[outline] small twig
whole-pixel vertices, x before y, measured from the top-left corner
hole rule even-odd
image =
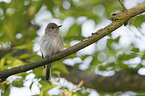
[[[123,8],[123,10],[126,10],[126,8],[122,1],[123,0],[119,0],[120,3]]]
[[[83,85],[84,81],[83,80],[81,81],[80,82],[75,88],[74,86],[70,92],[72,92],[72,91],[77,89],[78,88]]]
[[[105,13],[104,15],[109,21],[110,19]]]
[[[122,1],[123,0],[119,0],[120,3],[123,8],[122,12],[125,10],[127,10],[125,6]],[[128,25],[129,20],[125,22],[124,25],[124,26]]]
[[[65,93],[65,86],[64,88],[65,81],[66,79],[64,77],[64,81],[62,87],[62,96],[66,96]]]

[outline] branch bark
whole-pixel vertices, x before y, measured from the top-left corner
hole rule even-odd
[[[70,73],[70,74],[61,73],[61,76],[65,78],[75,84],[77,84],[81,81],[83,80],[84,81],[83,86],[85,86],[85,88],[91,88],[96,90],[100,92],[110,92],[125,91],[129,91],[144,92],[145,90],[145,78],[144,76],[140,76],[136,71],[131,70],[127,70],[119,72],[116,72],[116,74],[112,76],[108,77],[104,77],[96,74],[90,71],[82,71],[74,67],[66,65],[66,67]]]
[[[142,4],[138,6],[122,12],[120,12],[116,14],[114,14],[110,17],[112,21],[112,23],[104,28],[101,29],[94,33],[93,34],[93,35],[84,40],[83,40],[75,45],[57,54],[54,54],[51,58],[47,59],[46,58],[30,63],[26,64],[22,66],[16,67],[11,69],[7,69],[3,71],[0,72],[0,82],[2,82],[6,80],[6,78],[14,74],[15,74],[28,71],[29,70],[39,67],[52,62],[59,60],[62,58],[63,58],[78,51],[95,42],[107,35],[114,31],[114,30],[118,28],[124,24],[131,18],[135,16],[144,12],[145,12],[145,3],[142,3]]]

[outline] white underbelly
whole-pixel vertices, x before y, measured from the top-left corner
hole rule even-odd
[[[60,47],[61,43],[58,39],[54,39],[53,37],[53,41],[51,38],[51,40],[47,40],[47,38],[44,40],[43,41],[41,44],[41,51],[44,57],[46,56],[50,56],[55,53],[63,49],[62,48],[61,45]]]

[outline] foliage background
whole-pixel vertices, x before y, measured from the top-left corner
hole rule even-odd
[[[91,33],[110,24],[111,21],[106,18],[113,12],[119,12],[122,8],[118,0],[0,0],[0,65],[0,71],[9,68],[18,66],[41,59],[39,50],[39,46],[40,40],[44,33],[45,26],[50,22],[54,22],[58,24],[62,24],[63,26],[60,30],[60,34],[63,36],[65,44],[65,49],[79,42],[87,37],[91,36]],[[123,26],[111,34],[103,38],[99,41],[85,48],[80,51],[61,60],[54,62],[52,70],[52,81],[48,82],[44,80],[44,76],[45,72],[43,67],[37,68],[33,70],[13,76],[9,77],[5,82],[0,84],[0,89],[1,95],[8,96],[10,93],[10,96],[16,96],[17,92],[16,90],[22,90],[22,94],[18,94],[20,95],[28,93],[27,96],[31,95],[38,96],[56,95],[69,94],[76,96],[87,96],[92,94],[101,95],[128,94],[126,95],[135,94],[141,94],[129,91],[123,92],[114,92],[110,93],[104,92],[97,92],[97,90],[94,90],[83,87],[83,86],[73,90],[73,84],[66,80],[62,78],[58,78],[60,73],[63,72],[68,73],[63,64],[70,65],[85,71],[91,71],[104,77],[109,76],[113,76],[117,72],[128,69],[137,71],[141,75],[145,75],[144,68],[145,63],[144,59],[145,57],[144,53],[145,47],[144,41],[145,43],[145,22],[145,15],[140,15],[132,19],[127,27]],[[145,1],[143,0],[124,0],[124,3],[127,8],[131,8]]]

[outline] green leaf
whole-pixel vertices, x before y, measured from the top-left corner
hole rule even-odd
[[[25,45],[22,46],[21,44],[20,46],[16,46],[13,48],[18,49],[26,49],[28,47]]]
[[[30,57],[30,54],[24,53],[26,54],[22,54],[19,58],[20,59],[24,59]]]
[[[23,82],[24,78],[15,78],[17,79],[13,80],[12,85],[16,87],[20,87],[18,88],[23,87],[24,87]]]
[[[51,11],[52,15],[53,14],[53,10],[55,2],[53,1],[55,0],[44,0],[44,2],[46,5],[48,10]]]
[[[12,64],[12,67],[15,67],[26,64],[21,60],[17,59],[15,59]]]
[[[3,70],[3,67],[5,63],[6,59],[3,57],[0,61],[0,70]]]
[[[48,81],[44,80],[42,80],[38,82],[43,86],[40,88],[40,92],[44,92],[49,90],[57,86],[58,85],[52,84]]]
[[[139,48],[134,48],[130,51],[136,52],[135,53],[139,52]]]
[[[49,91],[43,91],[43,96],[50,96],[48,92]]]
[[[65,66],[63,65],[65,64],[59,63],[62,61],[56,61],[56,63],[55,61],[53,65],[52,63],[52,71],[53,75],[55,73],[60,73],[61,72],[69,74],[67,73],[69,73]]]
[[[33,82],[31,83],[29,88],[31,89],[33,84],[35,83]]]
[[[31,56],[31,59],[30,57],[28,61],[31,62],[32,62],[42,59],[42,57],[37,55],[33,55],[35,56]]]
[[[142,15],[138,16],[134,18],[133,17],[130,24],[134,25],[135,26],[140,28],[142,23],[145,21],[145,15]]]
[[[118,60],[121,61],[132,59],[136,57],[137,56],[139,55],[132,53],[130,54],[123,54],[118,56]]]
[[[105,71],[106,69],[106,67],[102,65],[99,65],[98,68],[100,71]]]
[[[10,92],[10,88],[8,85],[4,87],[8,87],[7,88],[5,91],[4,95],[2,96],[9,96]]]
[[[46,69],[42,66],[43,67],[40,67],[33,69],[33,73],[35,74],[35,78],[40,79],[38,78],[43,78],[44,80],[45,74],[45,70],[43,69]]]

